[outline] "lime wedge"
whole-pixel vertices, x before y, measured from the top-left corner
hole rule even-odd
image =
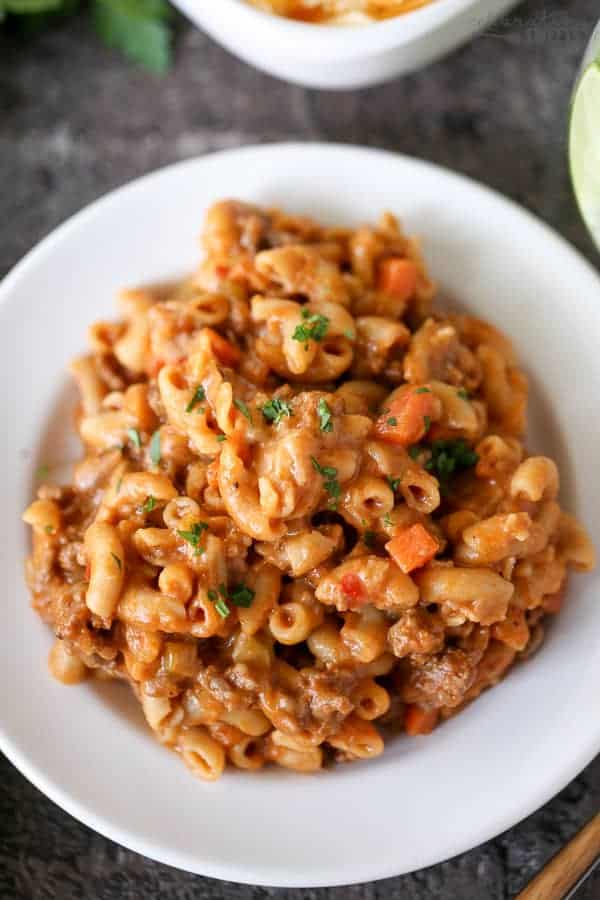
[[[569,151],[571,176],[575,194],[582,215],[598,247],[600,248],[600,24],[594,33],[584,61],[581,74],[575,88],[572,102],[569,135]]]

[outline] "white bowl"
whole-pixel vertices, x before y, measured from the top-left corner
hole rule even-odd
[[[491,25],[496,18],[515,6],[518,0],[436,0],[420,9],[388,20],[360,26],[321,26],[305,24],[262,12],[242,0],[172,0],[182,12],[234,54],[268,73],[294,83],[314,88],[349,89],[379,83],[422,67],[454,49]]]
[[[600,544],[600,492],[598,432],[594,428],[600,391],[600,279],[588,264],[546,226],[491,191],[435,166],[380,152],[347,147],[291,144],[242,149],[183,163],[144,178],[94,204],[43,241],[0,285],[0,419],[4,425],[0,456],[0,574],[3,586],[0,667],[0,747],[27,777],[67,811],[110,838],[160,861],[202,874],[243,882],[295,886],[329,885],[372,880],[433,864],[490,838],[539,807],[580,771],[600,749],[600,718],[597,714],[600,677],[599,576],[573,576],[567,602],[540,653],[428,738],[396,738],[378,760],[341,766],[311,777],[271,769],[256,773],[229,772],[213,785],[196,781],[174,755],[155,742],[127,688],[114,684],[64,688],[48,676],[45,660],[51,641],[49,631],[30,610],[21,570],[28,539],[19,518],[34,489],[36,466],[65,456],[74,399],[65,370],[68,360],[84,348],[86,326],[95,319],[115,316],[114,294],[121,286],[179,276],[197,263],[197,236],[206,207],[218,197],[238,196],[343,223],[360,223],[388,208],[400,214],[409,233],[423,235],[426,258],[445,295],[508,330],[532,380],[529,447],[555,455],[563,473],[563,502],[582,517]]]

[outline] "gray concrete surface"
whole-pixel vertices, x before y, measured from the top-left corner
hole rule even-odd
[[[598,0],[529,0],[499,27],[425,71],[385,86],[348,94],[320,93],[292,87],[262,75],[231,57],[200,32],[180,24],[173,70],[162,80],[137,70],[98,43],[84,19],[74,20],[26,42],[0,32],[0,276],[60,221],[110,189],[165,163],[225,147],[290,138],[360,143],[401,151],[441,163],[492,185],[538,214],[599,264],[574,207],[565,160],[565,134],[570,91],[585,42],[600,11]],[[84,827],[43,797],[5,760],[0,758],[0,900],[235,900],[380,900],[502,900],[513,897],[542,865],[600,806],[600,757],[547,806],[500,837],[453,860],[412,875],[350,888],[294,891],[246,887],[204,879],[169,869],[121,848]],[[582,900],[600,897],[599,876],[581,894]],[[452,828],[452,809],[441,811]],[[561,10],[562,23],[551,16]]]

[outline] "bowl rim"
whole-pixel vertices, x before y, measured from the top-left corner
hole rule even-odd
[[[264,44],[276,43],[280,49],[297,53],[300,44],[309,57],[321,56],[325,52],[328,57],[367,55],[375,51],[386,50],[407,44],[441,28],[470,9],[481,9],[472,31],[481,30],[493,21],[496,16],[517,2],[517,0],[491,0],[486,4],[481,0],[433,0],[426,6],[391,18],[354,27],[340,24],[317,25],[295,21],[254,7],[246,0],[220,0],[209,8],[196,7],[195,0],[173,0],[190,18],[201,23],[208,21],[215,27],[235,31],[249,31],[255,39]]]
[[[506,196],[471,177],[438,164],[406,155],[364,146],[322,142],[307,143],[290,141],[269,143],[213,152],[160,167],[111,190],[69,217],[40,241],[11,269],[0,283],[0,308],[9,303],[13,287],[79,227],[127,192],[159,179],[174,169],[194,168],[201,160],[219,157],[243,157],[280,150],[292,152],[306,147],[328,153],[359,154],[373,159],[394,157],[404,162],[451,178],[468,190],[475,190],[511,210],[547,240],[549,246],[569,255],[574,263],[600,284],[598,270],[559,233],[531,212]],[[247,884],[274,886],[265,869],[257,865],[251,873],[242,866],[228,865],[199,856],[197,866],[191,867],[188,853],[166,847],[159,841],[140,838],[126,827],[121,827],[105,815],[96,813],[68,787],[64,787],[29,761],[27,754],[4,730],[0,721],[0,749],[25,777],[49,798],[77,819],[106,837],[145,856],[186,871]],[[573,750],[567,764],[550,779],[522,798],[496,819],[493,827],[487,827],[478,834],[478,841],[468,846],[453,844],[444,857],[422,862],[426,866],[437,864],[484,843],[521,821],[551,799],[589,764],[600,749],[600,723],[590,730],[587,740]],[[303,888],[343,886],[353,883],[343,878],[325,881],[308,873],[306,878],[288,877],[277,886]],[[412,869],[398,871],[394,864],[374,870],[373,864],[364,863],[364,880],[377,880],[402,874]]]

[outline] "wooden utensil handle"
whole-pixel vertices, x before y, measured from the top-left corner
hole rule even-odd
[[[515,900],[561,900],[600,854],[600,812],[557,854],[518,896]]]

